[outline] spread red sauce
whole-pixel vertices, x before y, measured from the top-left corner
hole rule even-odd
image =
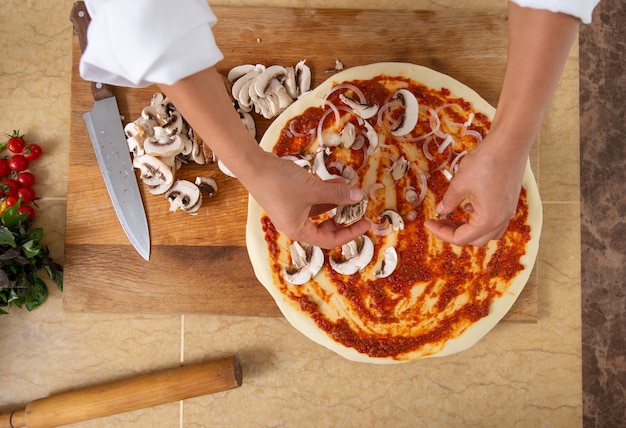
[[[458,247],[437,240],[423,226],[424,219],[431,218],[436,205],[450,184],[442,169],[454,170],[452,160],[464,150],[469,150],[479,143],[476,133],[482,138],[488,134],[490,121],[484,114],[472,112],[471,104],[462,99],[452,97],[448,89],[434,90],[404,78],[394,78],[394,89],[400,85],[415,94],[420,106],[420,118],[416,127],[408,136],[395,140],[413,139],[412,145],[419,148],[421,171],[426,174],[429,198],[417,206],[407,200],[405,193],[407,186],[420,190],[420,173],[414,165],[398,183],[395,195],[395,208],[404,218],[405,228],[398,232],[394,245],[400,261],[394,272],[387,278],[365,278],[364,272],[348,275],[339,274],[330,267],[328,250],[321,275],[333,285],[336,294],[347,308],[344,312],[357,317],[359,322],[344,317],[328,316],[325,305],[330,305],[331,296],[316,285],[316,277],[306,287],[289,285],[282,276],[286,249],[278,244],[278,233],[266,216],[261,219],[273,272],[282,292],[336,342],[372,357],[397,358],[428,346],[435,353],[445,342],[458,336],[475,322],[488,315],[492,302],[504,293],[511,282],[524,268],[520,261],[525,252],[525,245],[530,238],[527,194],[522,188],[517,211],[505,235],[490,248]],[[286,123],[273,150],[279,156],[304,156],[314,150],[318,125],[326,110],[322,107],[313,107]],[[390,125],[401,118],[402,108],[389,109],[388,126],[378,122],[376,129],[380,133],[386,133],[385,145],[378,156],[379,162],[375,181],[383,181],[395,157],[402,156],[418,165],[413,147],[400,144],[392,151],[386,148],[394,141],[389,132]],[[366,94],[368,104],[387,105],[396,90],[386,88],[390,77],[380,76],[372,80],[349,82]],[[335,151],[325,160],[328,166],[338,160],[360,172],[369,159],[365,149]],[[434,135],[427,144],[423,137],[433,133],[433,111],[440,118],[439,132],[455,136],[455,146],[439,153],[438,148],[444,138]],[[387,206],[385,200],[372,200],[368,206],[370,219]],[[376,254],[382,254],[384,239],[370,232]],[[452,220],[466,221],[470,214],[459,208],[452,216]],[[339,111],[342,119],[358,124],[358,120],[345,109]],[[349,92],[335,91],[328,98],[328,102],[341,106],[338,94]],[[324,120],[324,129],[334,126],[335,118],[332,113]],[[359,174],[359,184],[363,184],[363,177]]]

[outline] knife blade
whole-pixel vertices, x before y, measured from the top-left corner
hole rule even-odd
[[[118,107],[114,87],[103,83],[91,82],[91,89],[94,100],[94,105],[91,111],[84,113],[83,118],[85,122],[104,181],[118,219],[129,240],[138,253],[147,261],[150,256],[150,237],[145,210],[137,182]],[[90,18],[84,2],[79,1],[74,4],[71,12],[70,19],[78,33],[80,47],[83,53],[87,45],[87,30]]]

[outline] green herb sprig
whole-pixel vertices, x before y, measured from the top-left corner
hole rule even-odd
[[[43,232],[43,228],[33,228],[27,213],[18,213],[21,202],[21,197],[16,204],[5,209],[0,216],[0,314],[7,314],[12,305],[22,309],[22,305],[29,311],[43,303],[49,293],[45,283],[40,277],[39,272],[45,270],[50,278],[54,281],[59,290],[63,290],[63,268],[49,257],[48,248],[41,243]]]

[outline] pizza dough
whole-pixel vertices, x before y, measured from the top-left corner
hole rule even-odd
[[[492,301],[487,315],[464,327],[460,333],[443,342],[427,343],[417,349],[397,355],[377,356],[358,351],[353,347],[339,342],[317,324],[308,312],[301,310],[301,306],[281,292],[281,284],[272,268],[272,262],[261,220],[265,216],[259,205],[250,197],[247,227],[247,245],[250,259],[257,277],[270,293],[287,320],[298,330],[312,340],[353,361],[376,363],[396,363],[428,357],[449,355],[469,348],[488,333],[509,310],[526,284],[536,259],[542,220],[542,208],[537,186],[529,164],[527,164],[523,184],[525,191],[528,211],[526,223],[530,228],[529,239],[526,244],[525,253],[518,261],[523,266],[503,293]],[[377,63],[348,69],[331,77],[292,105],[275,120],[262,138],[261,147],[271,152],[280,137],[281,131],[291,119],[302,114],[311,107],[319,107],[332,87],[342,82],[374,79],[381,75],[403,77],[436,90],[448,89],[453,97],[461,98],[471,104],[471,111],[485,115],[491,121],[496,110],[471,89],[450,77],[425,67],[403,63]],[[342,316],[341,296],[330,296],[323,305],[327,305],[335,317]],[[322,272],[329,267],[327,262],[315,279],[326,275]],[[285,241],[282,245],[287,246],[290,241]]]

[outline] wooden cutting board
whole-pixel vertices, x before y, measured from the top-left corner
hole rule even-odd
[[[268,316],[281,315],[271,297],[256,279],[249,261],[245,245],[247,194],[238,182],[221,174],[215,165],[184,167],[177,177],[193,179],[197,175],[213,174],[219,186],[218,196],[205,200],[198,215],[190,216],[181,212],[171,213],[163,196],[151,195],[140,185],[149,223],[152,245],[150,262],[144,261],[130,245],[113,211],[82,117],[93,105],[89,85],[78,76],[79,46],[74,34],[71,109],[71,130],[65,258],[64,310],[80,312],[154,313],[193,313]],[[233,66],[248,63],[292,65],[305,58],[313,73],[313,84],[317,85],[331,75],[328,71],[338,58],[346,67],[382,61],[410,62],[427,66],[452,76],[474,89],[492,104],[496,103],[504,70],[506,50],[506,15],[500,12],[480,13],[457,10],[409,12],[405,11],[214,7],[219,22],[213,29],[225,58],[217,67],[224,74]],[[140,89],[118,88],[118,104],[125,123],[137,118],[157,88]],[[525,290],[506,319],[533,323],[537,318],[537,278],[534,272]],[[259,140],[269,122],[255,115]]]

